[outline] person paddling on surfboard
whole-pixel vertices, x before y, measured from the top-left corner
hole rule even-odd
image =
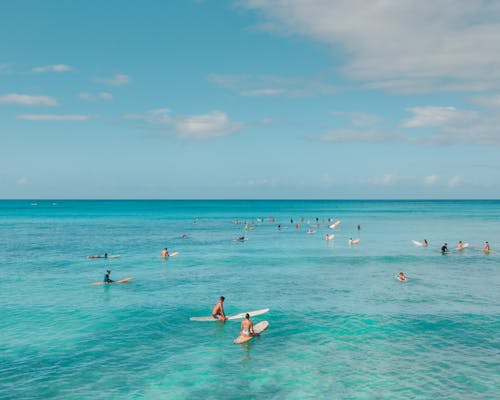
[[[169,248],[164,248],[161,253],[161,257],[163,258],[167,258],[169,256],[168,249]]]
[[[226,297],[222,296],[221,296],[216,304],[213,308],[212,313],[213,318],[225,322],[227,319],[223,307],[223,303]]]
[[[483,250],[485,252],[489,252],[490,250],[490,246],[488,241],[486,241],[484,245]]]
[[[104,278],[104,283],[110,284],[108,283],[113,283],[114,281],[110,279],[110,275],[111,271],[109,270],[107,270],[105,275]]]
[[[254,336],[259,336],[259,334],[255,333],[253,327],[253,323],[250,319],[250,317],[249,313],[246,313],[245,318],[242,322],[241,325],[241,330],[240,335],[243,336],[249,337]]]
[[[424,247],[427,247],[428,245],[428,243],[426,239],[424,239],[422,243],[423,248]]]

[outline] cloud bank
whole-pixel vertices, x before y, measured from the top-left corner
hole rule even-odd
[[[342,73],[354,80],[363,81],[375,88],[398,92],[414,92],[443,90],[454,91],[480,91],[500,88],[500,53],[497,48],[500,35],[500,3],[486,0],[444,0],[436,2],[401,1],[327,0],[242,0],[237,3],[245,9],[256,11],[261,18],[257,28],[285,35],[296,34],[308,37],[330,46],[333,51],[341,51],[346,59],[340,69]]]
[[[26,106],[55,106],[58,104],[57,100],[52,97],[43,95],[31,95],[12,93],[0,95],[0,104],[14,104]]]

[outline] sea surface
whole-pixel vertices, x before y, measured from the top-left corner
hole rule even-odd
[[[0,399],[495,399],[500,397],[500,201],[116,201],[18,200],[0,202]],[[245,345],[232,344],[239,332],[239,322],[191,322],[188,317],[208,315],[220,295],[226,296],[225,309],[228,314],[270,307],[269,313],[252,318],[256,322],[269,320],[269,329]],[[91,285],[102,280],[107,268],[113,280],[133,276],[127,284]],[[159,255],[163,247],[179,254],[164,261]],[[121,255],[112,259],[87,259],[88,254]],[[499,251],[486,254],[480,251],[485,241]],[[412,241],[426,238],[430,244],[428,248],[415,246]],[[471,244],[465,251],[455,251],[458,240]],[[443,256],[438,249],[446,241],[452,253]],[[406,283],[394,279],[401,270],[409,277]],[[359,246],[349,246],[348,239],[360,237]],[[335,233],[332,241],[323,240],[326,233]],[[340,219],[336,230],[327,226]],[[234,239],[245,235],[243,243]]]

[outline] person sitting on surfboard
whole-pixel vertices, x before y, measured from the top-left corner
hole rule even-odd
[[[110,275],[111,271],[109,270],[107,270],[105,275],[104,278],[104,283],[110,284],[108,283],[113,283],[114,281],[110,279]]]
[[[449,251],[447,245],[447,243],[443,243],[445,244],[441,247],[441,253],[443,253],[443,254],[448,252]]]
[[[422,243],[423,248],[424,247],[427,247],[428,245],[428,243],[426,239],[424,239]]]
[[[490,251],[490,246],[488,241],[486,241],[483,248],[483,251],[488,252]]]
[[[227,319],[223,307],[223,303],[225,299],[226,298],[222,295],[216,304],[213,308],[212,313],[213,318],[216,319],[224,321]]]
[[[250,317],[249,313],[246,313],[245,318],[242,322],[241,325],[241,330],[240,335],[249,337],[250,336],[259,336],[259,334],[255,333],[253,327],[253,323],[250,319]]]
[[[163,258],[167,258],[169,256],[168,249],[169,248],[164,248],[161,253],[161,257]]]
[[[464,246],[461,240],[460,240],[457,245],[457,250],[461,250],[465,247]]]

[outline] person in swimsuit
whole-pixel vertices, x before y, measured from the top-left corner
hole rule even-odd
[[[226,298],[222,295],[216,304],[213,308],[212,313],[213,318],[219,320],[223,321],[223,322],[227,320],[223,307],[223,303],[225,299]]]
[[[403,272],[400,272],[398,275],[398,279],[401,281],[406,281],[407,279]]]
[[[460,240],[457,245],[457,250],[462,250],[464,247],[462,241]]]
[[[109,283],[113,283],[114,281],[110,279],[110,275],[111,271],[109,270],[107,270],[105,275],[104,278],[104,283],[109,284]]]
[[[428,243],[426,239],[424,239],[422,245],[423,247],[427,247],[428,245]]]
[[[164,248],[161,253],[161,257],[163,258],[167,258],[169,256],[168,249],[169,248]]]
[[[489,252],[490,250],[490,246],[488,241],[486,241],[484,245],[483,250],[485,252]]]
[[[245,318],[242,322],[241,325],[241,330],[240,335],[243,336],[256,336],[260,335],[255,333],[253,328],[253,324],[248,313],[246,313]]]

